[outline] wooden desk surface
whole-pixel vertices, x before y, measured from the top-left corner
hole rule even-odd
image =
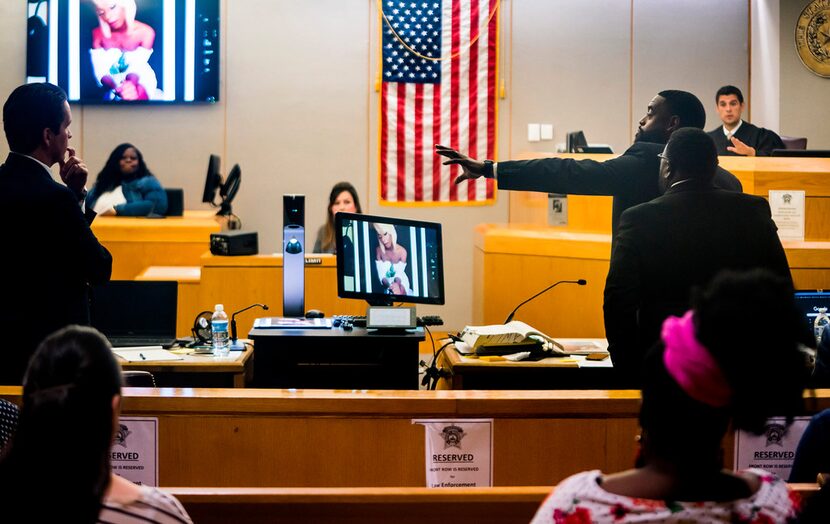
[[[116,356],[123,370],[135,370],[148,371],[152,373],[177,374],[227,374],[232,376],[234,387],[245,387],[247,381],[251,381],[253,370],[253,350],[250,346],[244,351],[231,351],[228,357],[215,357],[209,354],[181,354],[182,360],[135,362],[128,362]]]
[[[547,358],[537,361],[525,361],[493,360],[461,355],[452,344],[446,348],[439,359],[439,365],[446,373],[438,382],[438,389],[468,390],[547,389],[553,390],[573,388],[587,390],[595,388],[611,389],[617,387],[619,378],[614,374],[610,356],[601,361],[590,361],[584,366],[577,360],[584,360],[584,357]],[[603,339],[576,339],[556,338],[562,343],[586,340],[596,341],[600,347],[597,351],[607,351],[607,341]]]
[[[91,228],[99,240],[104,243],[111,241],[131,242],[162,241],[190,242],[203,242],[207,245],[209,241],[209,233],[218,232],[222,229],[215,216],[215,212],[198,210],[187,210],[182,217],[169,217],[154,219],[143,217],[99,216],[92,222]]]
[[[461,354],[453,344],[445,349],[447,363],[453,371],[458,372],[465,370],[488,368],[503,368],[507,369],[516,368],[576,368],[580,366],[571,358],[564,358],[552,357],[534,361],[487,360]],[[556,338],[557,341],[564,344],[587,340],[595,342],[600,346],[596,352],[607,352],[608,344],[606,339],[582,339]],[[610,368],[610,357],[606,357],[605,365]],[[517,352],[522,350],[518,348]]]

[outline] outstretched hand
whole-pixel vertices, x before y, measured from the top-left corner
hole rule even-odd
[[[728,146],[726,149],[729,151],[739,155],[750,156],[756,156],[756,150],[750,146],[733,136],[731,139],[733,146]]]
[[[83,195],[84,190],[88,177],[88,171],[87,167],[81,159],[76,156],[75,148],[67,147],[68,159],[59,159],[59,171],[61,179],[67,187],[73,191],[77,195]]]
[[[450,159],[442,163],[445,165],[459,165],[462,169],[462,174],[457,177],[454,182],[458,184],[463,181],[476,179],[485,175],[485,166],[484,162],[479,161],[448,147],[436,144],[435,149],[436,154]]]

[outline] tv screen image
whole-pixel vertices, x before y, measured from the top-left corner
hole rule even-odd
[[[363,299],[374,305],[382,305],[397,302],[444,304],[443,259],[441,225],[436,223],[396,218],[346,213],[338,213],[335,217],[335,237],[337,249],[338,295],[343,298],[354,298]]]
[[[209,103],[219,100],[219,0],[26,0],[28,20],[27,35],[27,83],[48,82],[58,85],[66,91],[70,102],[85,104]]]

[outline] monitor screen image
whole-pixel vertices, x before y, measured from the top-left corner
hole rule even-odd
[[[395,218],[346,213],[338,213],[335,217],[335,235],[337,254],[338,297],[363,299],[375,306],[397,302],[444,304],[444,290],[441,225],[437,223]]]
[[[812,333],[813,328],[813,324],[818,313],[820,307],[828,308],[828,312],[830,312],[830,290],[826,291],[822,290],[800,290],[795,292],[795,302],[797,307],[802,311],[805,323]]]
[[[219,98],[219,0],[25,0],[27,7],[27,83],[48,82],[58,85],[65,90],[71,103],[128,105],[141,104],[213,103]]]

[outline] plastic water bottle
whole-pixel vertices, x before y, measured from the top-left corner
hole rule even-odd
[[[815,335],[817,344],[819,344],[822,336],[822,333],[827,325],[830,323],[830,318],[827,314],[827,308],[825,307],[818,308],[818,313],[814,321],[814,335]]]
[[[222,357],[228,356],[230,348],[229,344],[228,325],[228,317],[224,310],[223,304],[216,304],[214,313],[211,318],[211,322],[213,349],[213,356]]]

